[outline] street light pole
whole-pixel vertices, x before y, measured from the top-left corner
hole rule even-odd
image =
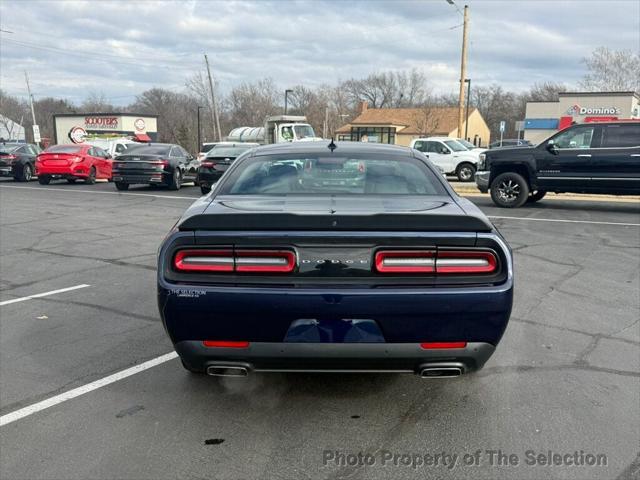
[[[288,95],[289,93],[293,93],[293,90],[289,89],[286,89],[285,92],[285,98],[284,111],[284,115],[287,115],[288,105]]]
[[[467,84],[467,89],[466,108],[465,119],[466,117],[465,126],[465,132],[464,139],[468,141],[468,127],[469,115],[470,97],[471,79],[464,79]]]
[[[200,110],[205,108],[201,106],[197,106],[197,143],[198,141],[197,150],[198,154],[201,150],[202,145],[201,140],[201,129]]]

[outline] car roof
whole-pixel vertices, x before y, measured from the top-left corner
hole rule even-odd
[[[300,153],[324,153],[329,151],[330,140],[322,141],[281,143],[260,146],[254,149],[254,155],[272,154],[281,153],[293,154]],[[375,143],[342,141],[344,142],[333,142],[335,147],[334,153],[384,153],[400,155],[412,156],[412,149],[403,146]]]

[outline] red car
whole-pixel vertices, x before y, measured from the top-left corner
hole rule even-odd
[[[96,179],[111,179],[112,173],[112,160],[110,154],[98,147],[89,145],[77,144],[79,145],[56,145],[48,148],[37,156],[35,165],[39,183],[43,185],[49,184],[51,179],[64,178],[70,183],[75,183],[76,180],[81,179],[87,184],[94,184]]]

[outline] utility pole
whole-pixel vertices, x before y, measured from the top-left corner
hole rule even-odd
[[[323,128],[323,139],[326,139],[327,137],[328,123],[328,116],[329,108],[327,105],[325,108],[325,116]]]
[[[468,85],[467,86],[466,109],[465,116],[466,120],[465,121],[465,132],[464,139],[468,141],[468,127],[469,115],[470,97],[471,79],[465,79],[465,81]]]
[[[29,99],[32,116],[33,125],[36,125],[36,121],[34,108],[33,103],[33,97],[31,93],[29,81],[27,72],[25,70],[25,76],[26,84],[28,92]]]
[[[466,61],[467,51],[468,25],[468,5],[465,5],[463,15],[463,35],[461,59],[460,86],[459,84],[459,102],[458,125],[458,137],[462,136],[462,129],[464,116],[465,96]]]
[[[200,110],[204,107],[200,106],[197,106],[197,148],[196,152],[200,153],[202,147],[201,138],[201,127],[200,114]]]
[[[214,89],[210,68],[207,55],[205,53],[204,56],[207,69],[209,85],[210,86],[212,106],[212,120],[214,123],[214,134],[217,138],[218,141],[221,141],[222,137],[217,107],[216,105]],[[217,130],[217,135],[215,134]]]

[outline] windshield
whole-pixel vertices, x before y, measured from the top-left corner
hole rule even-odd
[[[226,157],[235,158],[244,152],[254,147],[256,145],[235,145],[233,146],[217,146],[213,148],[207,153],[206,158],[221,157]]]
[[[456,140],[446,140],[444,143],[455,152],[463,151],[467,151],[467,148]]]
[[[467,148],[469,151],[477,147],[470,142],[466,140],[462,139],[457,139],[457,142],[461,144]]]
[[[365,156],[343,157],[309,155],[301,156],[282,156],[275,155],[250,158],[240,162],[239,167],[231,172],[222,186],[221,193],[233,195],[285,195],[350,194],[357,195],[378,194],[401,195],[447,195],[446,191],[437,176],[420,160],[402,157],[388,158],[381,156]]]
[[[295,125],[294,128],[295,134],[298,139],[308,138],[312,138],[316,136],[315,135],[313,130],[311,126],[307,125]]]
[[[80,152],[82,147],[73,145],[56,145],[50,147],[45,150],[46,153],[78,153]]]

